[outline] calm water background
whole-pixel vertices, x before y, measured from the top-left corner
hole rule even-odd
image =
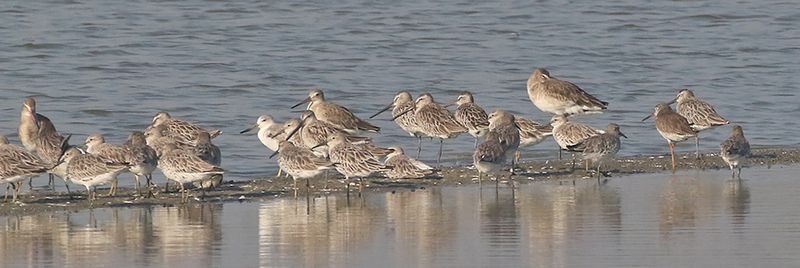
[[[548,67],[553,75],[572,81],[610,104],[607,114],[577,118],[602,129],[608,122],[618,122],[629,137],[621,154],[664,153],[667,147],[650,122],[639,122],[656,103],[671,100],[678,88],[689,87],[716,105],[721,114],[743,126],[752,143],[766,145],[798,145],[799,92],[800,10],[795,1],[750,1],[623,1],[603,2],[536,1],[445,1],[437,2],[401,1],[341,1],[330,2],[260,1],[5,1],[0,4],[0,108],[5,116],[0,117],[0,133],[15,134],[22,97],[33,95],[39,100],[39,112],[51,117],[60,131],[75,134],[73,143],[82,142],[86,135],[95,132],[106,134],[111,142],[121,143],[129,131],[142,129],[159,109],[226,133],[214,141],[223,149],[224,163],[232,179],[261,176],[275,172],[276,164],[263,158],[268,154],[253,135],[238,135],[238,131],[254,123],[257,116],[268,112],[282,121],[292,115],[288,107],[302,99],[311,87],[322,87],[329,99],[351,108],[358,116],[367,117],[391,101],[396,90],[431,91],[439,101],[453,101],[460,90],[470,89],[487,111],[499,107],[545,122],[550,119],[528,101],[524,82],[534,67]],[[380,144],[413,147],[416,143],[385,117],[372,121],[385,129],[376,139]],[[465,136],[446,143],[446,157],[453,163],[464,163],[471,153],[472,138]],[[703,149],[713,151],[730,130],[727,126],[704,133]],[[536,159],[552,157],[555,145],[550,141],[526,152]],[[429,142],[422,159],[435,159],[436,144]],[[679,149],[692,150],[688,142]]]
[[[615,178],[599,188],[593,180],[580,181],[576,184],[551,182],[524,185],[512,194],[511,188],[466,186],[367,194],[364,199],[352,198],[349,203],[343,196],[316,197],[308,204],[305,199],[284,198],[261,203],[193,204],[184,207],[110,208],[72,213],[62,212],[41,215],[0,218],[0,264],[4,267],[31,266],[81,267],[88,266],[186,267],[383,267],[610,267],[797,267],[800,263],[800,214],[797,210],[800,188],[795,175],[800,167],[765,169],[747,169],[743,181],[731,180],[727,171],[682,172],[677,175],[657,174]]]

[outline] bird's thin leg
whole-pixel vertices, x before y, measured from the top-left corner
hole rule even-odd
[[[441,159],[443,148],[443,139],[440,138],[440,146],[437,160],[437,164],[440,168],[441,166]]]
[[[562,160],[563,159],[562,156],[562,152],[561,147],[557,145],[558,159],[558,160]]]
[[[50,189],[54,190],[55,188],[54,179],[54,175],[52,174],[48,174],[49,178],[49,180],[48,185]]]
[[[278,172],[276,176],[277,178],[281,178],[280,177],[282,173],[282,169],[280,168],[278,168]]]
[[[417,158],[419,158],[421,153],[422,145],[422,138],[423,140],[422,136],[418,136],[417,139],[418,139],[418,143]]]
[[[473,149],[476,149],[478,145],[479,138],[477,137],[475,137],[475,140]]]
[[[516,150],[515,153],[515,162],[518,163],[519,163],[519,161],[521,157],[521,152],[518,150]]]
[[[482,173],[479,169],[478,171],[478,176],[479,188],[482,188]]]
[[[700,159],[699,150],[699,135],[697,135],[695,136],[696,146],[696,159]]]
[[[516,159],[514,156],[511,161],[511,166],[510,171],[511,175],[512,175],[516,174],[514,172],[516,165]],[[519,151],[517,149],[514,154],[517,155]]]
[[[676,167],[675,161],[674,144],[671,142],[669,142],[668,145],[671,153],[672,167],[672,172],[674,175],[675,171],[675,165]]]
[[[350,197],[350,190],[349,177],[346,176],[345,178],[346,190],[346,195],[348,201]]]
[[[359,177],[359,195],[357,196],[361,197],[362,196],[363,186],[364,186],[363,182],[363,178],[361,177]]]
[[[32,183],[32,179],[34,178],[29,178],[29,183],[28,181],[29,189],[33,190],[31,189],[33,189]]]
[[[298,191],[296,179],[293,179],[293,186],[294,194],[294,198],[297,199],[297,191]]]
[[[601,168],[602,161],[600,160],[596,161],[598,162],[597,167],[597,179],[598,185],[600,184]]]
[[[134,173],[135,179],[135,189],[137,193],[138,196],[141,196],[140,184],[140,180],[139,175],[135,174]]]

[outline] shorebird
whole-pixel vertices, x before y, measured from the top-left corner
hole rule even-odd
[[[287,140],[291,141],[294,145],[310,149],[317,145],[311,146],[306,147],[303,138],[302,133],[298,133],[300,128],[302,127],[302,120],[295,118],[293,118],[286,121],[279,132],[272,135],[272,137],[281,140]],[[293,134],[290,137],[289,134]]]
[[[436,171],[432,167],[422,162],[405,155],[403,149],[398,146],[388,147],[394,152],[388,153],[383,165],[389,169],[384,172],[389,179],[413,179],[422,178],[432,174]]]
[[[283,124],[275,122],[272,116],[268,115],[260,115],[253,126],[247,129],[240,131],[240,135],[241,134],[247,133],[257,128],[258,128],[257,136],[260,142],[266,147],[270,150],[274,152],[278,150],[279,142],[281,141],[277,137],[273,138],[272,135],[278,133],[280,133],[283,129]]]
[[[391,103],[380,111],[370,117],[370,119],[392,108],[392,116],[395,118],[394,121],[398,126],[410,135],[418,139],[417,159],[420,155],[422,146],[422,137],[425,135],[420,131],[413,112],[405,112],[408,111],[413,111],[416,106],[411,94],[407,91],[403,90],[397,93]]]
[[[147,145],[151,147],[157,154],[159,156],[163,154],[167,146],[171,144],[177,144],[177,140],[172,137],[168,137],[163,135],[163,131],[166,127],[162,125],[154,127],[145,129],[144,134]]]
[[[185,144],[192,140],[196,135],[197,132],[205,132],[209,133],[210,137],[213,138],[220,135],[223,132],[219,130],[213,130],[209,131],[201,127],[186,121],[174,118],[167,112],[159,112],[154,117],[150,127],[155,127],[161,125],[165,125],[162,135],[175,138],[180,143]]]
[[[548,136],[552,136],[553,128],[551,125],[545,125],[519,116],[515,116],[515,122],[519,129],[520,139],[520,147],[532,146],[540,143],[545,140]],[[515,162],[519,163],[520,155],[519,149],[515,155]]]
[[[189,144],[190,150],[203,160],[213,165],[217,166],[221,165],[222,156],[219,147],[213,144],[211,141],[210,135],[206,132],[197,132],[195,137]],[[208,189],[213,188],[221,184],[223,177],[222,175],[216,175],[206,180],[198,181],[192,184],[197,188]]]
[[[184,184],[207,180],[216,175],[224,175],[224,170],[218,166],[210,164],[199,157],[189,150],[179,148],[174,144],[168,144],[158,162],[158,167],[167,178],[174,181],[179,185],[183,202],[188,201],[189,194],[189,190],[185,188]],[[206,191],[201,188],[204,196]]]
[[[322,157],[317,156],[314,152],[309,149],[297,146],[289,141],[280,141],[279,148],[271,157],[279,153],[278,163],[281,169],[292,176],[294,185],[295,197],[297,196],[297,179],[305,179],[307,193],[310,189],[310,179],[316,177],[325,171],[334,167],[333,163]]]
[[[10,144],[8,140],[5,136],[0,136],[0,183],[7,183],[13,187],[13,194],[12,203],[16,203],[18,194],[21,187],[21,181],[34,177],[46,172],[51,167],[34,154],[29,152],[22,148]]]
[[[507,154],[506,159],[512,157],[510,173],[513,175],[514,169],[516,163],[513,157],[518,150],[520,145],[520,134],[519,129],[515,122],[515,116],[509,113],[498,109],[488,115],[488,120],[489,124],[488,128],[487,139],[494,139],[498,140],[503,148],[503,151]]]
[[[503,144],[497,139],[495,135],[493,135],[491,130],[486,136],[485,141],[479,145],[474,151],[472,156],[474,165],[478,171],[478,182],[481,184],[483,174],[491,174],[500,171],[505,164],[507,153]],[[499,184],[500,178],[496,178],[496,188]]]
[[[349,142],[360,142],[369,140],[365,137],[353,136],[323,121],[317,119],[313,111],[307,110],[302,112],[301,117],[301,123],[300,127],[294,129],[288,134],[290,139],[299,132],[300,138],[303,141],[301,147],[310,148],[326,142],[329,136],[335,133],[343,133]],[[324,145],[314,149],[315,154],[322,157],[327,157],[328,147]]]
[[[615,156],[619,150],[621,146],[620,136],[627,138],[625,134],[621,132],[618,125],[614,123],[609,123],[606,128],[605,133],[587,138],[577,144],[570,146],[568,150],[582,152],[584,160],[591,160],[597,163],[597,174],[598,184],[600,181],[602,160]]]
[[[128,163],[124,162],[118,162],[103,156],[89,153],[85,154],[74,147],[67,150],[63,157],[63,161],[67,163],[67,179],[74,183],[82,185],[87,189],[87,200],[96,200],[96,186],[103,185],[116,180],[118,175],[129,168]]]
[[[328,123],[346,132],[354,134],[360,131],[379,132],[380,128],[369,123],[357,117],[350,111],[346,108],[337,104],[325,100],[324,93],[319,89],[314,89],[309,92],[308,97],[299,103],[290,108],[294,108],[303,104],[308,103],[307,110],[313,111],[318,119]]]
[[[741,178],[741,162],[745,159],[750,156],[750,147],[749,143],[745,137],[741,126],[735,125],[732,129],[731,134],[727,139],[720,144],[721,156],[723,160],[727,163],[732,171],[732,176],[735,176],[737,168],[739,178]]]
[[[354,145],[346,141],[345,134],[337,133],[330,136],[325,144],[329,147],[329,157],[331,162],[335,163],[335,167],[337,171],[345,176],[345,180],[348,181],[352,178],[359,178],[359,194],[363,189],[363,178],[369,176],[374,173],[389,169],[378,161],[378,157],[369,150],[362,146]],[[348,192],[349,197],[349,182],[347,182]]]
[[[697,131],[693,130],[686,118],[674,112],[668,104],[664,103],[660,103],[656,105],[653,113],[641,120],[644,121],[653,116],[655,116],[655,122],[656,128],[662,137],[668,141],[668,146],[671,154],[672,164],[672,172],[675,173],[675,162],[674,143],[686,140],[697,135]]]
[[[487,113],[479,106],[474,101],[472,93],[468,91],[462,91],[455,102],[458,106],[453,115],[455,120],[468,130],[467,132],[475,138],[474,148],[477,148],[479,138],[484,136],[488,130],[489,125]]]
[[[18,132],[21,141],[23,145],[28,151],[33,152],[42,160],[50,166],[55,166],[61,156],[68,147],[69,134],[66,138],[59,134],[51,120],[45,116],[36,112],[36,101],[31,97],[23,99],[23,105],[21,111]],[[52,185],[54,173],[50,172],[48,185]]]
[[[420,131],[427,136],[440,139],[440,146],[437,161],[437,165],[441,165],[441,158],[443,147],[443,140],[456,137],[468,130],[457,122],[449,111],[443,106],[435,102],[431,94],[426,92],[419,95],[415,102],[415,108],[404,111],[393,117],[394,120],[407,113],[413,112]]]
[[[92,134],[85,139],[86,152],[90,154],[98,155],[115,163],[127,163],[131,166],[134,165],[132,157],[129,150],[123,146],[106,143],[104,137],[100,134]],[[115,196],[118,182],[115,176],[109,191],[108,196]],[[137,193],[140,193],[139,188],[139,176],[135,176],[136,180],[136,187]]]
[[[554,115],[550,122],[553,128],[552,133],[554,139],[561,149],[573,152],[569,148],[577,144],[590,137],[599,135],[601,132],[588,125],[569,121],[564,115]],[[572,170],[574,169],[575,161],[575,155],[573,154]],[[588,162],[586,162],[586,166],[588,171]]]
[[[533,104],[541,111],[557,115],[562,115],[566,116],[578,114],[591,113],[600,113],[607,108],[608,103],[600,100],[586,92],[576,85],[570,82],[561,80],[551,77],[548,71],[538,67],[529,77],[527,83],[527,89],[529,97]]]
[[[692,91],[688,89],[681,89],[675,98],[669,104],[677,102],[676,109],[678,114],[686,118],[689,123],[691,128],[698,132],[698,135],[695,136],[696,146],[696,158],[699,160],[699,132],[714,127],[729,124],[729,121],[720,116],[715,110],[713,106],[706,102],[696,97]]]
[[[148,198],[153,196],[151,188],[152,178],[152,172],[156,169],[158,158],[157,152],[146,143],[146,139],[143,133],[139,131],[135,131],[130,133],[127,140],[123,146],[127,150],[130,157],[130,172],[134,174],[137,183],[136,187],[138,193],[139,185],[139,176],[145,177],[146,181],[146,186],[148,190]]]

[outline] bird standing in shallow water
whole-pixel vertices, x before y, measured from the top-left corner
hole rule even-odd
[[[662,137],[668,141],[668,146],[671,154],[672,166],[672,172],[675,173],[675,162],[674,143],[686,140],[697,135],[697,132],[691,128],[689,123],[686,118],[674,112],[668,104],[664,103],[661,103],[656,105],[653,113],[641,120],[644,121],[653,116],[655,116],[655,122],[656,128]]]
[[[614,123],[610,123],[603,134],[590,137],[577,144],[570,147],[570,150],[582,152],[584,160],[591,160],[597,163],[597,173],[598,183],[600,182],[601,168],[603,159],[614,157],[620,149],[621,145],[620,136],[627,138],[625,134],[621,132],[618,125]]]
[[[403,112],[394,117],[393,120],[407,113],[413,112],[420,131],[427,136],[440,139],[440,146],[437,161],[437,165],[441,165],[441,158],[443,147],[443,140],[456,137],[468,130],[457,122],[449,111],[443,106],[435,102],[431,94],[426,92],[419,95],[415,102],[415,108]]]
[[[698,132],[698,135],[695,136],[696,146],[696,158],[700,159],[699,152],[699,132],[717,126],[729,124],[729,121],[720,116],[716,111],[713,106],[708,103],[697,98],[691,90],[687,89],[681,89],[677,95],[677,97],[668,104],[677,102],[676,109],[678,114],[686,118],[689,123],[691,128]]]
[[[586,92],[576,85],[570,82],[561,80],[551,77],[549,71],[538,67],[529,77],[527,83],[527,91],[530,99],[535,106],[542,111],[556,115],[563,115],[567,116],[571,115],[589,113],[598,113],[607,108],[608,103],[600,100]]]
[[[418,140],[417,158],[420,158],[422,138],[425,134],[420,131],[413,112],[406,112],[409,111],[414,111],[415,103],[411,95],[408,91],[402,90],[395,95],[393,102],[380,111],[369,117],[373,118],[382,113],[392,108],[392,115],[394,118],[394,122],[410,135],[416,137]]]
[[[745,137],[741,126],[735,125],[732,129],[730,136],[720,144],[720,155],[722,158],[729,166],[732,171],[732,176],[735,176],[738,168],[738,177],[741,178],[741,162],[745,159],[749,157],[751,152],[749,143]]]
[[[471,92],[467,91],[462,91],[455,102],[458,106],[453,115],[456,121],[469,130],[467,132],[475,138],[475,143],[474,148],[477,148],[479,138],[484,136],[488,131],[489,125],[487,113],[479,106],[474,102],[474,98]]]
[[[561,149],[570,151],[570,147],[578,144],[588,138],[601,134],[601,132],[586,124],[569,121],[564,115],[555,115],[551,120],[551,124],[553,128],[552,134],[554,139]],[[575,163],[575,151],[571,151],[573,154],[572,169],[574,169]],[[588,160],[585,165],[588,172]]]

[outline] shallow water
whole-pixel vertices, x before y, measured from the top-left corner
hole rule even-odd
[[[1,133],[14,134],[21,100],[28,95],[38,96],[39,112],[51,117],[62,132],[75,134],[73,143],[79,143],[91,132],[105,133],[111,142],[120,143],[129,131],[142,129],[159,109],[227,133],[214,141],[222,148],[229,179],[243,179],[273,174],[276,166],[254,136],[236,134],[254,122],[258,114],[269,113],[283,120],[290,116],[289,106],[302,99],[313,85],[324,88],[329,99],[348,106],[364,118],[388,103],[397,89],[430,90],[440,102],[454,100],[457,91],[469,89],[486,109],[501,107],[545,122],[549,119],[528,101],[524,83],[534,67],[548,67],[553,75],[570,80],[612,105],[606,114],[578,118],[600,128],[609,122],[617,122],[628,136],[621,154],[664,153],[667,148],[650,122],[639,122],[657,102],[667,101],[682,87],[693,87],[698,95],[713,102],[721,114],[743,126],[752,143],[766,145],[796,145],[799,116],[797,55],[800,50],[800,15],[794,1],[626,1],[606,2],[524,1],[365,2],[348,0],[316,3],[241,1],[11,1],[0,4],[0,85]],[[380,144],[414,147],[416,142],[384,118],[371,121],[385,129],[376,139]],[[473,140],[466,136],[447,142],[445,156],[451,162],[463,163],[469,157]],[[727,126],[704,133],[702,147],[712,151],[728,133]],[[550,141],[526,152],[538,160],[552,157],[554,144]],[[434,159],[437,144],[430,143],[422,159]],[[691,150],[692,145],[685,143],[678,150]]]
[[[800,171],[798,167],[778,167],[771,169],[746,169],[743,181],[731,180],[726,170],[681,172],[677,175],[655,174],[613,178],[599,188],[594,180],[551,182],[525,184],[513,191],[503,184],[498,190],[490,182],[479,188],[475,185],[365,194],[364,198],[337,196],[322,196],[305,199],[282,198],[260,203],[193,204],[183,207],[114,208],[0,218],[0,263],[4,267],[27,266],[63,266],[68,267],[125,265],[145,267],[185,266],[232,267],[371,267],[389,265],[397,267],[466,267],[470,266],[515,267],[527,266],[544,267],[790,267],[800,265],[800,224],[800,215],[797,211],[799,183],[793,174]]]

